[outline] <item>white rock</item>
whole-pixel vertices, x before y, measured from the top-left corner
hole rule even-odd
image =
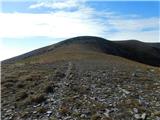
[[[133,112],[136,113],[138,113],[138,109],[137,108],[133,108]]]
[[[150,69],[151,73],[152,72],[156,71],[154,69]]]
[[[47,116],[49,117],[52,113],[52,111],[47,111]]]
[[[141,115],[142,120],[145,120],[147,115],[148,114],[144,113]]]
[[[33,114],[36,114],[37,112],[38,111],[33,111]]]
[[[126,94],[130,94],[130,92],[124,89],[121,90]]]
[[[102,113],[107,117],[109,117],[110,110],[108,108],[107,110],[106,108],[105,113]]]
[[[109,113],[105,112],[104,115],[107,117],[109,117]]]
[[[134,117],[139,120],[140,118],[141,120],[141,116],[139,114],[135,114]]]
[[[53,112],[51,111],[47,111],[47,114],[51,114]]]
[[[82,115],[79,117],[83,118],[87,116],[85,114],[80,114]]]
[[[10,109],[5,112],[9,113],[13,111],[12,110]]]
[[[67,116],[69,117],[65,117],[64,120],[70,120],[71,118],[71,116]]]
[[[10,115],[9,120],[12,120],[13,117],[11,116]]]
[[[157,115],[156,120],[160,120],[160,116],[159,118]]]

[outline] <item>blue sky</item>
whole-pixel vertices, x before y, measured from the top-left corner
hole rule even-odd
[[[112,1],[80,0],[41,0],[38,2],[34,0],[27,0],[23,2],[19,0],[2,0],[0,4],[1,8],[0,15],[0,51],[0,60],[3,60],[38,48],[58,42],[67,38],[84,35],[89,35],[103,37],[110,40],[120,40],[135,39],[146,42],[160,42],[159,37],[159,12],[160,2],[156,1],[118,1],[110,2]]]
[[[117,12],[123,14],[136,14],[144,16],[142,17],[147,17],[158,16],[159,14],[159,10],[158,5],[159,7],[160,2],[156,1],[129,1],[113,1],[106,2],[108,1],[88,1],[85,3],[89,6],[101,11],[105,10]],[[2,12],[7,13],[21,12],[22,13],[50,13],[48,12],[53,11],[53,8],[44,8],[44,7],[36,9],[30,9],[29,6],[33,4],[36,4],[36,2],[27,1],[21,2],[16,2],[4,0],[4,1],[1,2]]]

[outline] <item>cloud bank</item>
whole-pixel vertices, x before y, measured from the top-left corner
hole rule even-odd
[[[37,9],[41,7],[45,7],[55,9],[49,13],[38,14],[28,13],[0,13],[1,20],[0,21],[0,38],[12,37],[16,38],[17,37],[28,37],[41,36],[55,38],[67,38],[76,36],[87,35],[91,35],[103,37],[113,40],[117,39],[136,39],[147,42],[158,42],[159,40],[158,36],[159,26],[159,18],[154,17],[150,18],[134,17],[132,15],[128,16],[116,13],[113,11],[98,11],[95,9],[86,5],[86,2],[83,0],[81,2],[78,0],[56,0],[52,1],[40,2],[29,6],[30,9]]]

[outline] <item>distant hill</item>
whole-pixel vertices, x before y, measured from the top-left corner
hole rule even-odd
[[[135,40],[115,41],[110,41],[103,38],[88,36],[81,36],[79,37],[71,38],[55,44],[35,50],[19,56],[3,61],[3,63],[24,62],[33,62],[35,63],[44,62],[44,63],[57,61],[61,60],[78,59],[90,59],[88,58],[95,59],[105,59],[105,55],[112,55],[121,57],[125,58],[142,63],[154,66],[160,66],[160,43],[146,43]]]

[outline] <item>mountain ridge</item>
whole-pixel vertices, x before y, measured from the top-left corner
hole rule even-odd
[[[160,66],[160,43],[147,43],[141,42],[137,40],[116,41],[113,41],[107,40],[103,38],[92,36],[78,36],[80,37],[76,37],[65,40],[58,43],[41,48],[37,49],[32,51],[10,59],[2,61],[4,63],[11,63],[19,61],[22,61],[26,59],[35,57],[36,56],[43,56],[43,54],[46,54],[51,52],[55,53],[58,51],[64,51],[64,52],[68,51],[73,53],[76,51],[84,51],[82,52],[88,51],[102,53],[117,56],[121,57],[134,61],[150,65],[155,66]]]

